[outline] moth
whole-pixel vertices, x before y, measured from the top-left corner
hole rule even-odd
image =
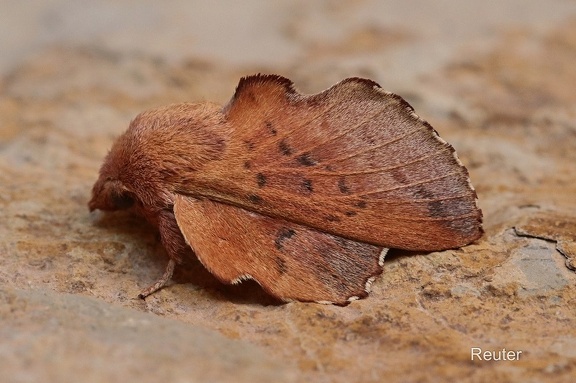
[[[460,162],[453,148],[398,95],[384,91],[375,81],[359,78],[348,78],[320,93],[312,95],[300,94],[289,79],[280,76],[259,74],[242,78],[231,100],[224,107],[210,102],[174,104],[143,112],[133,119],[126,132],[119,137],[104,160],[89,203],[90,210],[131,209],[157,227],[169,260],[163,276],[139,295],[143,298],[162,288],[171,278],[174,268],[192,250],[207,270],[224,283],[237,283],[246,279],[254,279],[270,294],[282,300],[310,301],[342,305],[367,296],[371,283],[382,271],[384,255],[389,248],[423,251],[435,251],[462,247],[482,236],[482,214],[466,168]]]

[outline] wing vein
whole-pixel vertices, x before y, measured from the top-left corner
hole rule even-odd
[[[307,170],[306,175],[314,175],[338,177],[357,175],[362,175],[378,173],[382,173],[397,169],[423,161],[436,156],[441,155],[445,152],[445,148],[431,153],[425,156],[419,157],[411,161],[395,165],[385,168],[379,168],[346,172],[347,173],[325,171],[317,170]],[[278,173],[284,171],[290,173],[297,172],[294,168],[284,167],[279,167],[265,166],[258,169],[265,170],[271,170],[275,171],[271,174]]]
[[[360,150],[356,152],[346,156],[335,158],[330,162],[330,164],[339,162],[350,159],[369,152],[375,150],[383,148],[389,145],[400,141],[407,138],[421,130],[421,126],[405,134],[394,138],[388,141],[375,146],[370,147],[366,149]]]
[[[405,200],[400,200],[394,199],[379,201],[381,203],[392,205],[397,205],[418,203],[422,203],[437,202],[454,200],[467,198],[471,196],[468,194],[461,194],[459,195],[441,198],[424,198]],[[345,195],[347,196],[334,196],[334,199],[344,199],[352,197],[353,199],[359,195]],[[367,195],[366,193],[360,195]]]
[[[278,144],[278,142],[288,137],[292,136],[294,132],[300,129],[325,116],[325,114],[329,112],[339,105],[338,103],[334,103],[330,105],[324,110],[316,115],[312,118],[289,129],[290,130],[282,131],[282,135],[268,137],[267,142],[263,143],[263,147],[270,147]],[[257,137],[261,141],[263,137]],[[300,100],[297,102],[305,102]],[[305,152],[306,150],[302,151]]]
[[[371,120],[377,117],[381,114],[385,112],[385,108],[379,110],[373,114],[369,117],[362,120],[358,123],[352,126],[342,130],[340,134],[331,136],[330,138],[321,142],[315,144],[314,146],[305,148],[296,153],[296,156],[307,152],[316,147],[327,144],[327,143],[332,142],[345,136],[354,131]],[[329,109],[327,110],[332,110],[332,107]]]
[[[406,221],[452,221],[460,219],[472,217],[477,218],[479,213],[470,213],[468,214],[464,214],[455,216],[439,217],[419,217],[397,216],[386,216],[386,219],[396,219]]]
[[[450,177],[459,174],[458,172],[451,172],[444,175],[437,177],[431,178],[421,181],[408,184],[401,185],[392,188],[375,190],[367,193],[350,194],[347,196],[366,196],[380,193],[384,193],[392,191],[399,190],[415,186],[421,185],[432,182]]]

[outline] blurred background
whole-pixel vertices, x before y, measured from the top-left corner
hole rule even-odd
[[[226,65],[283,67],[313,58],[315,66],[321,64],[334,70],[372,70],[389,81],[401,82],[425,72],[430,72],[467,51],[476,53],[485,49],[506,30],[519,29],[528,26],[537,33],[565,20],[575,9],[574,2],[559,0],[549,2],[516,0],[483,2],[448,0],[431,2],[422,0],[406,1],[399,0],[325,1],[251,0],[240,3],[231,0],[213,1],[194,1],[170,0],[160,3],[156,1],[102,1],[30,0],[25,2],[3,1],[0,17],[0,70],[6,71],[28,57],[52,46],[90,46],[125,54],[130,53],[154,56],[172,62],[193,58],[216,62]],[[339,58],[338,62],[330,60],[336,53]]]

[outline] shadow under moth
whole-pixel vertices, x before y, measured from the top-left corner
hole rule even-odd
[[[434,251],[462,247],[482,236],[482,215],[466,169],[458,159],[453,148],[399,96],[385,91],[375,82],[360,78],[348,78],[318,94],[304,95],[297,92],[290,80],[276,75],[254,75],[241,79],[231,100],[224,107],[211,103],[181,103],[146,111],[138,115],[114,144],[104,161],[88,208],[108,211],[130,208],[157,227],[169,261],[163,276],[139,295],[143,298],[163,287],[170,279],[175,266],[192,250],[207,270],[225,284],[254,278],[269,294],[283,300],[311,301],[344,305],[355,299],[366,297],[373,279],[382,272],[383,259],[388,248],[424,251]]]

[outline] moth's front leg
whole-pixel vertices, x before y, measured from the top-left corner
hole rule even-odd
[[[172,210],[162,210],[158,216],[158,226],[162,243],[167,253],[169,260],[166,268],[162,276],[154,283],[145,289],[139,294],[139,298],[143,299],[164,287],[171,278],[176,264],[181,262],[184,255],[190,251],[189,247],[186,243],[184,238],[177,224],[174,214]]]

